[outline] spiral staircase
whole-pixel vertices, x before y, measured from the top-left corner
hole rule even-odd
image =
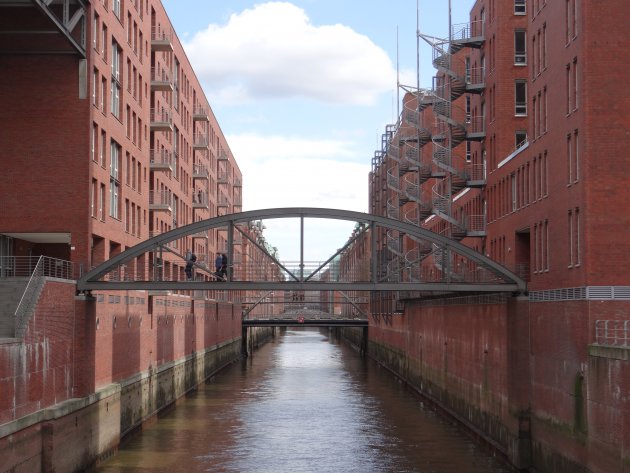
[[[456,202],[463,189],[485,186],[485,167],[466,160],[465,142],[485,140],[484,117],[474,115],[469,108],[459,106],[460,98],[469,94],[482,94],[485,88],[483,67],[470,67],[470,60],[462,60],[458,52],[465,48],[481,48],[484,43],[483,22],[474,22],[460,25],[453,25],[448,40],[419,34],[433,49],[433,64],[437,71],[431,89],[410,89],[403,104],[403,109],[396,124],[388,125],[382,137],[381,149],[377,161],[382,167],[379,171],[385,176],[379,197],[387,217],[420,226],[426,225],[427,220],[433,215],[440,219],[434,221],[436,231],[457,241],[464,237],[485,236],[485,215],[467,215],[465,209]],[[380,270],[380,279],[391,281],[419,281],[425,276],[422,272],[437,273],[450,280],[457,280],[457,273],[452,256],[441,248],[405,237],[390,228],[385,235],[385,251]],[[427,125],[426,114],[430,107],[433,119]],[[429,189],[426,185],[430,179],[434,181]]]

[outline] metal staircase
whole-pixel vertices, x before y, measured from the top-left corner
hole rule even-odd
[[[470,231],[469,222],[464,209],[456,203],[455,196],[465,188],[485,186],[485,170],[468,162],[458,146],[467,141],[479,141],[485,139],[484,116],[472,116],[470,110],[458,106],[455,102],[467,93],[482,93],[485,89],[483,68],[471,68],[469,61],[462,60],[455,54],[464,48],[479,48],[484,44],[483,21],[468,23],[451,26],[449,39],[445,39],[419,34],[433,49],[433,64],[437,71],[433,81],[432,109],[435,121],[431,136],[433,152],[432,159],[434,168],[444,173],[444,179],[437,181],[432,188],[433,213],[448,224],[445,230],[448,237],[459,240],[467,236],[479,236],[479,231]]]

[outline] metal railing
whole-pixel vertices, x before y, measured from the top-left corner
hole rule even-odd
[[[600,345],[609,346],[630,347],[630,320],[596,320],[596,343]]]
[[[44,277],[51,277],[72,280],[80,276],[76,270],[76,265],[70,261],[44,256],[4,256],[0,258],[0,279],[7,278],[27,278],[32,276],[36,270],[41,270]]]
[[[23,277],[30,276],[29,280],[14,314],[15,320],[15,334],[17,338],[22,338],[25,334],[29,319],[37,303],[38,298],[45,283],[45,277],[51,277],[72,280],[74,276],[75,265],[71,262],[49,257],[42,256],[38,257],[3,257],[3,264],[2,268],[5,269],[5,264],[13,269],[14,277]]]

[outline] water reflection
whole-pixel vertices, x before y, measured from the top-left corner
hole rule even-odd
[[[373,362],[360,359],[356,353],[337,343],[330,343],[326,336],[316,331],[291,331],[257,351],[254,356],[225,370],[146,430],[126,441],[117,455],[99,468],[99,472],[247,472],[347,472],[498,473],[511,471],[496,462],[453,426],[423,407],[420,400]]]

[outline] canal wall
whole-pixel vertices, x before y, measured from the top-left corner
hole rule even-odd
[[[44,471],[72,472],[82,470],[114,452],[123,436],[137,429],[186,393],[241,356],[241,307],[226,301],[195,301],[186,296],[168,295],[148,298],[145,293],[97,294],[94,299],[75,298],[74,282],[48,280],[43,289],[36,309],[30,320],[24,339],[5,339],[0,342],[0,473]],[[258,330],[255,336],[258,344],[272,336],[271,330]]]
[[[368,354],[418,391],[438,409],[455,419],[522,471],[565,473],[627,473],[630,469],[630,350],[596,345],[594,329],[596,319],[627,318],[627,303],[611,301],[530,302],[527,298],[496,296],[476,296],[408,302],[402,315],[370,316]],[[343,334],[356,348],[361,346],[361,330],[344,329]]]

